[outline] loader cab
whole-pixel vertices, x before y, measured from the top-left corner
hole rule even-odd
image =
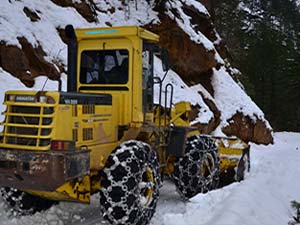
[[[121,91],[127,90],[127,84],[129,80],[129,63],[132,63],[129,59],[129,51],[126,49],[117,49],[113,50],[85,50],[81,52],[80,73],[80,84],[92,84],[93,87],[99,87],[100,84],[104,90],[106,85],[108,89],[112,84],[119,88],[120,92]],[[153,89],[154,49],[152,45],[148,43],[143,43],[142,62],[142,108],[144,113],[149,113],[153,111]],[[136,85],[134,88],[138,88]]]
[[[68,50],[68,92],[78,92],[102,94],[107,94],[112,96],[113,102],[114,121],[119,126],[135,123],[142,123],[146,121],[153,121],[153,90],[153,70],[154,54],[157,48],[156,45],[159,39],[157,35],[139,27],[122,27],[106,28],[84,29],[75,29],[66,26],[66,34],[69,39]]]

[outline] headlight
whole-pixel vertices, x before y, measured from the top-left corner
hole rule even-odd
[[[39,98],[39,102],[47,103],[47,96],[40,96]]]
[[[55,103],[55,99],[53,97],[49,96],[47,96],[47,103],[50,104],[54,104]]]
[[[55,102],[54,98],[53,98],[50,96],[41,95],[38,100],[38,101],[43,103],[54,104]]]
[[[16,95],[8,95],[6,99],[8,101],[15,101]]]
[[[40,96],[39,98],[39,102],[43,103],[54,104],[55,102],[54,98],[50,96]]]

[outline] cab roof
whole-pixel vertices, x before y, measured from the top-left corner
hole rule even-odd
[[[91,39],[112,38],[124,37],[131,36],[136,36],[151,42],[158,42],[159,40],[159,36],[143,28],[136,26],[124,26],[120,27],[99,28],[94,28],[76,29],[75,31],[77,38],[77,40]]]

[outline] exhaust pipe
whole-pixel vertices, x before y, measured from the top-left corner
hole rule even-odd
[[[68,40],[67,46],[68,46],[67,72],[68,76],[67,83],[67,92],[76,92],[77,90],[77,56],[78,46],[75,31],[72,25],[67,25],[65,28],[65,33]]]

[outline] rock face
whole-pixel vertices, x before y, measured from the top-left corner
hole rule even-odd
[[[89,22],[97,22],[96,12],[95,11],[95,7],[96,7],[92,0],[87,2],[85,1],[61,0],[50,0],[54,3],[60,6],[65,7],[72,7],[76,9],[79,14]]]
[[[230,120],[228,120],[229,125],[223,128],[223,132],[229,136],[234,135],[247,142],[250,141],[255,142],[253,143],[266,144],[273,143],[273,140],[272,133],[261,120],[257,120],[255,124],[248,116],[244,116],[244,115],[240,113],[236,113]]]
[[[24,7],[23,10],[27,17],[29,17],[32,22],[36,22],[40,20],[40,18],[38,14],[34,11],[33,11],[27,7]]]
[[[218,63],[215,58],[215,54],[214,50],[207,51],[205,47],[197,44],[191,41],[189,36],[185,33],[177,26],[176,22],[172,20],[168,17],[162,14],[161,19],[162,22],[158,25],[154,25],[147,27],[145,27],[156,33],[160,35],[160,45],[163,47],[168,49],[170,56],[170,60],[172,67],[177,73],[181,74],[183,80],[190,84],[194,84],[198,83],[201,79],[201,74],[211,73],[211,68],[216,67]],[[200,59],[206,59],[204,60],[198,60]]]
[[[173,1],[162,1],[146,0],[154,5],[154,9],[157,11],[160,22],[142,25],[146,28],[160,35],[160,45],[169,50],[170,58],[172,69],[177,72],[188,85],[192,85],[201,84],[213,99],[214,97],[214,90],[211,83],[211,78],[214,68],[218,68],[225,65],[222,59],[230,58],[226,47],[224,43],[218,35],[214,27],[211,15],[214,16],[213,0],[201,0],[198,4],[201,2],[206,6],[209,12],[198,10],[195,4],[187,4],[186,1],[179,0]],[[0,42],[0,67],[17,77],[25,84],[30,87],[34,85],[34,77],[43,74],[49,74],[50,79],[59,79],[61,73],[64,72],[65,65],[59,61],[54,61],[50,62],[45,60],[47,54],[40,45],[36,46],[32,46],[24,37],[19,37],[18,40],[22,49],[4,42]],[[238,112],[226,121],[230,124],[222,128],[223,133],[227,135],[234,135],[245,141],[252,141],[256,143],[268,144],[273,142],[272,131],[265,123],[265,122],[257,118],[256,122]],[[55,4],[62,7],[73,7],[87,22],[97,22],[99,18],[97,16],[97,11],[103,13],[104,9],[99,8],[98,0],[79,1],[67,0],[50,0]],[[222,110],[218,108],[213,100],[207,97],[203,93],[199,92],[203,100],[213,114],[213,116],[208,123],[199,123],[195,125],[203,133],[210,133],[220,126]],[[192,40],[190,35],[185,32],[178,24],[177,20],[185,22],[186,18],[196,34],[202,33],[209,42],[213,43],[212,48],[207,48],[203,42],[198,43]],[[38,22],[42,18],[42,13],[37,13],[30,8],[24,7],[24,12],[29,19],[34,23]],[[195,118],[200,109],[198,105],[194,105],[190,118]],[[64,43],[65,39],[62,27],[55,27]],[[115,11],[110,8],[108,13],[113,14]],[[182,13],[188,17],[183,18]],[[125,0],[121,4],[127,4]],[[107,21],[105,24],[110,26]],[[181,5],[179,9],[177,4]],[[226,64],[227,68],[231,66]]]
[[[41,46],[33,47],[24,37],[18,39],[23,49],[18,48],[17,46],[7,45],[3,42],[0,43],[0,67],[7,71],[21,80],[26,86],[31,87],[34,85],[34,78],[39,75],[44,74],[49,75],[49,78],[55,80],[59,79],[60,75],[64,70],[64,66],[59,62],[55,62],[51,63],[47,62],[44,58],[46,55]]]
[[[215,49],[207,49],[202,43],[198,44],[192,41],[190,36],[179,27],[175,20],[170,18],[165,12],[164,5],[157,9],[159,12],[160,23],[156,25],[147,26],[148,29],[160,35],[160,45],[168,49],[170,53],[172,67],[187,83],[192,84],[199,83],[202,75],[212,74],[212,68],[219,66],[219,62],[216,60],[215,53],[216,55]],[[202,12],[195,8],[195,6],[185,4],[184,1],[179,1],[182,5],[181,7],[185,15],[189,17],[189,22],[196,33],[201,31],[209,41],[213,42],[217,40],[218,38],[209,14]],[[186,18],[182,18],[177,5],[174,6],[170,5],[169,10],[173,16],[177,16],[179,20],[183,20]]]
[[[195,125],[202,134],[209,134],[215,130],[220,124],[220,119],[221,113],[216,106],[213,101],[202,96],[204,101],[211,111],[213,112],[214,116],[208,123],[199,123],[195,124]],[[191,118],[190,118],[192,121],[199,112],[199,107],[197,104],[196,106],[192,106]]]
[[[200,12],[192,6],[183,4],[183,8],[186,14],[190,17],[190,21],[194,28],[204,34],[214,45],[216,50],[207,50],[203,45],[192,42],[189,36],[179,27],[175,21],[170,19],[161,9],[159,10],[160,24],[156,25],[147,26],[147,28],[160,35],[160,44],[169,50],[173,69],[180,74],[184,81],[191,85],[200,84],[209,92],[211,96],[214,96],[214,91],[211,82],[212,68],[218,68],[220,64],[216,59],[216,54],[220,54],[223,59],[230,59],[230,55],[223,40],[219,39],[212,22],[212,18],[206,14]],[[255,122],[247,116],[237,112],[233,117],[229,119],[230,125],[222,128],[223,133],[230,136],[236,136],[247,142],[250,141],[257,143],[266,144],[273,143],[272,131],[264,122],[257,118]],[[220,109],[217,108],[214,102],[206,98],[202,95],[203,99],[214,115],[214,118],[205,124],[200,123],[196,124],[201,133],[211,133],[220,123]],[[213,0],[201,0],[212,15],[214,13]],[[199,106],[193,106],[193,115],[196,115],[199,110]],[[176,9],[172,9],[174,14],[176,14]],[[227,71],[230,73],[230,69]]]

